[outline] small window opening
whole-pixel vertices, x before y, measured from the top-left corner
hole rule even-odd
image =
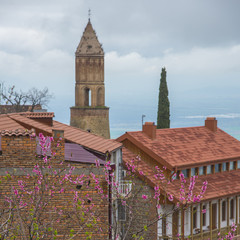
[[[222,172],[226,171],[227,169],[227,165],[225,161],[223,164],[222,162]]]
[[[230,170],[234,170],[234,162],[232,161],[231,160],[229,168]]]
[[[207,174],[212,174],[212,167],[213,166],[209,165],[207,167]]]
[[[91,89],[90,89],[86,87],[84,90],[84,106],[91,106]]]
[[[122,204],[122,200],[121,199],[117,199],[117,206],[118,220],[121,221],[126,221],[126,206]]]
[[[204,175],[204,167],[202,166],[200,167],[199,168],[199,175],[201,175],[199,176]]]

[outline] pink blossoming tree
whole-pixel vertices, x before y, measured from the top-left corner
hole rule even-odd
[[[107,161],[103,167],[97,160],[96,165],[88,167],[88,173],[74,164],[70,165],[63,161],[56,161],[56,152],[49,153],[50,146],[62,144],[61,139],[56,142],[53,138],[47,138],[40,134],[39,137],[39,143],[41,147],[42,153],[41,157],[37,156],[35,163],[31,170],[27,169],[22,169],[20,175],[19,172],[6,172],[4,177],[1,178],[0,187],[1,192],[0,199],[0,239],[108,239],[121,240],[133,238],[134,239],[143,239],[157,222],[166,217],[159,211],[165,203],[170,203],[174,201],[174,196],[167,191],[169,185],[171,185],[173,180],[166,177],[165,168],[161,169],[156,166],[154,170],[154,177],[157,183],[150,192],[150,187],[144,181],[145,171],[138,168],[138,161],[142,159],[134,160],[126,164],[128,185],[125,185],[124,192],[120,182],[116,180],[114,171],[110,161]],[[180,179],[181,185],[179,191],[180,199],[172,210],[166,213],[170,215],[177,211],[182,207],[186,208],[190,204],[196,203],[200,202],[207,188],[207,182],[203,183],[201,191],[197,194],[193,194],[196,181],[195,176],[190,179],[190,184],[187,184],[183,174],[180,174]],[[149,209],[153,209],[155,216],[147,217],[148,221],[144,223],[139,221],[137,227],[138,216],[142,214],[149,214]],[[227,237],[233,236],[234,230],[234,225]],[[31,140],[36,141],[34,135]],[[218,239],[224,239],[220,235]]]

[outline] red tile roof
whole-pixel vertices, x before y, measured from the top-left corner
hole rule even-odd
[[[15,130],[3,130],[0,132],[1,136],[30,136],[36,132],[34,130],[22,129],[17,129]]]
[[[196,183],[193,194],[199,194],[201,191],[202,184],[204,181],[208,181],[207,189],[204,195],[202,200],[209,200],[237,195],[240,195],[240,169],[236,170],[228,171],[225,172],[206,175],[200,176],[196,179]],[[137,156],[124,147],[123,148],[123,164],[131,163],[131,159],[135,159],[137,168],[136,169],[136,174],[145,181],[152,187],[159,185],[165,193],[173,194],[175,201],[179,201],[180,195],[180,180],[175,180],[171,183],[162,187],[158,180],[154,177],[155,173],[155,170],[142,160],[137,159]],[[189,178],[187,181],[187,186],[189,186]],[[143,175],[138,174],[142,170]]]
[[[34,116],[38,116],[39,113],[31,113],[31,117],[29,118],[27,113],[14,113],[8,114],[0,115],[0,130],[7,130],[26,129],[30,129],[34,128],[40,131],[43,131],[52,136],[52,129],[64,130],[64,138],[69,141],[80,145],[97,152],[105,154],[106,152],[110,152],[122,146],[122,144],[114,140],[110,139],[105,139],[99,136],[93,134],[71,126],[61,123],[57,121],[53,121],[53,127],[40,122],[34,120]],[[51,115],[52,113],[48,114]]]
[[[3,130],[11,130],[22,129],[26,129],[23,126],[10,118],[5,114],[1,115],[0,116],[0,131]]]
[[[198,166],[215,162],[220,162],[229,159],[233,159],[240,158],[240,141],[239,141],[217,127],[216,133],[203,126],[201,127],[175,128],[169,129],[156,129],[156,139],[150,138],[141,131],[135,132],[127,132],[116,140],[123,142],[126,138],[146,153],[150,156],[169,168],[176,168],[181,169],[193,166]]]
[[[53,118],[54,116],[54,112],[28,112],[21,114],[29,118]]]
[[[53,121],[53,129],[59,129],[64,130],[64,138],[72,142],[77,143],[87,148],[92,149],[93,149],[98,152],[103,153],[110,152],[122,146],[122,144],[114,140],[110,139],[106,139],[96,135],[68,125],[61,123],[57,121]]]
[[[204,181],[208,181],[207,189],[204,195],[202,200],[210,200],[220,198],[228,197],[238,195],[240,194],[240,169],[236,170],[228,171],[225,172],[206,175],[200,176],[196,179],[196,184],[194,190],[194,192],[199,194],[201,190],[202,184]],[[168,186],[169,193],[175,194],[176,197],[179,198],[180,192],[179,190],[180,186],[180,180],[176,180],[171,184]],[[189,180],[187,182],[189,185]]]

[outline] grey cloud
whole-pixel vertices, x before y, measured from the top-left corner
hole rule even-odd
[[[9,84],[16,85],[19,89],[23,86],[36,86],[40,88],[48,85],[51,92],[54,92],[55,98],[49,108],[66,121],[66,116],[69,116],[69,107],[74,103],[74,53],[88,19],[88,8],[92,9],[91,21],[100,41],[103,45],[106,55],[106,92],[107,103],[111,108],[111,114],[113,121],[123,121],[118,111],[125,106],[126,112],[125,117],[136,123],[144,111],[150,116],[154,116],[161,67],[166,66],[168,73],[168,80],[172,107],[176,110],[178,106],[187,105],[189,101],[194,102],[200,102],[204,96],[207,107],[209,101],[215,101],[214,106],[225,102],[229,104],[226,99],[231,99],[232,103],[239,102],[239,97],[232,89],[239,89],[239,59],[240,33],[239,28],[240,16],[239,12],[240,6],[240,0],[168,0],[130,0],[115,1],[105,0],[43,0],[39,1],[27,0],[0,0],[0,78]],[[60,105],[61,101],[65,103],[64,112]],[[236,105],[232,104],[232,111]],[[115,51],[116,55],[111,56]]]

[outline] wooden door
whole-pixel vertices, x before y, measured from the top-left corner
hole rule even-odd
[[[217,227],[217,204],[215,203],[213,204],[212,205],[212,229],[216,229]]]

